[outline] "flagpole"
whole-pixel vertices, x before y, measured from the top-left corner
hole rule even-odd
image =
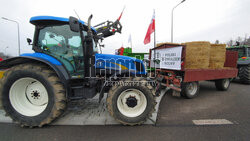
[[[128,43],[130,43],[130,47],[132,50],[132,37],[130,33],[128,40]]]
[[[156,37],[155,39],[156,35],[156,28],[155,26],[154,33],[154,49],[156,46]],[[156,71],[156,64],[155,66],[156,63],[156,59],[155,61],[156,55],[155,50],[153,50],[154,52],[154,67]],[[154,10],[154,21],[155,19],[155,8]]]
[[[132,48],[132,38],[131,40],[131,50]]]
[[[154,49],[156,46],[156,32],[154,30]]]
[[[154,33],[154,49],[156,46],[156,37],[155,39],[156,35],[156,28],[155,26]],[[155,15],[155,8],[154,10],[154,17]]]
[[[132,50],[132,37],[130,33],[130,38],[131,48]]]

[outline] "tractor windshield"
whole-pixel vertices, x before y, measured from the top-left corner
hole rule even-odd
[[[242,48],[244,47],[240,48],[228,48],[228,50],[237,51],[238,53],[238,57],[240,58],[246,56],[247,52],[246,51],[247,48]]]
[[[42,48],[43,52],[52,56],[53,56],[62,62],[67,69],[73,78],[74,77],[81,77],[84,73],[83,74],[84,68],[83,51],[82,44],[82,40],[79,32],[75,32],[71,31],[69,25],[65,24],[66,25],[57,25],[47,26],[39,30],[39,34],[37,43],[37,47]],[[87,35],[86,31],[82,31],[85,37]]]

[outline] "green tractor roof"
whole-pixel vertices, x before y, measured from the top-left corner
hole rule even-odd
[[[250,46],[246,45],[241,45],[239,46],[231,46],[226,48],[249,48]]]

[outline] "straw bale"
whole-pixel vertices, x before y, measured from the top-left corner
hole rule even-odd
[[[186,53],[185,64],[185,68],[190,69],[207,69],[209,67],[210,49],[210,42],[202,41],[198,41],[194,42],[189,42],[182,44],[185,45],[186,45]]]
[[[226,55],[226,44],[211,44],[210,55],[210,57],[209,68],[216,69],[223,68],[224,66]]]

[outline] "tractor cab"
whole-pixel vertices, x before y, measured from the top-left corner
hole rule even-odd
[[[88,35],[87,33],[88,31],[87,25],[83,21],[79,20],[79,24],[75,25],[77,26],[82,25],[76,30],[72,30],[72,26],[70,24],[70,19],[57,17],[47,16],[38,16],[36,17],[32,17],[30,20],[31,23],[36,26],[34,39],[33,46],[33,50],[36,52],[41,52],[56,58],[65,66],[71,77],[82,77],[84,70],[84,50],[87,46],[85,40]],[[98,53],[98,49],[95,41],[93,37],[91,40],[92,44],[92,49],[94,53]],[[96,30],[94,28],[90,28],[94,36],[96,34]]]
[[[67,18],[56,17],[50,16],[40,16],[32,17],[29,22],[36,26],[34,35],[33,50],[37,53],[42,53],[53,57],[60,61],[66,69],[71,78],[78,78],[95,77],[96,73],[95,68],[95,63],[96,59],[95,54],[98,53],[98,48],[97,44],[99,40],[103,41],[102,40],[107,37],[114,35],[116,32],[121,33],[122,26],[118,19],[114,22],[107,21],[97,25],[94,28],[90,26],[92,15],[88,18],[88,24],[78,19],[73,17]],[[31,44],[31,39],[27,39],[28,43]],[[110,58],[117,58],[114,56]],[[105,55],[100,58],[105,57]]]

